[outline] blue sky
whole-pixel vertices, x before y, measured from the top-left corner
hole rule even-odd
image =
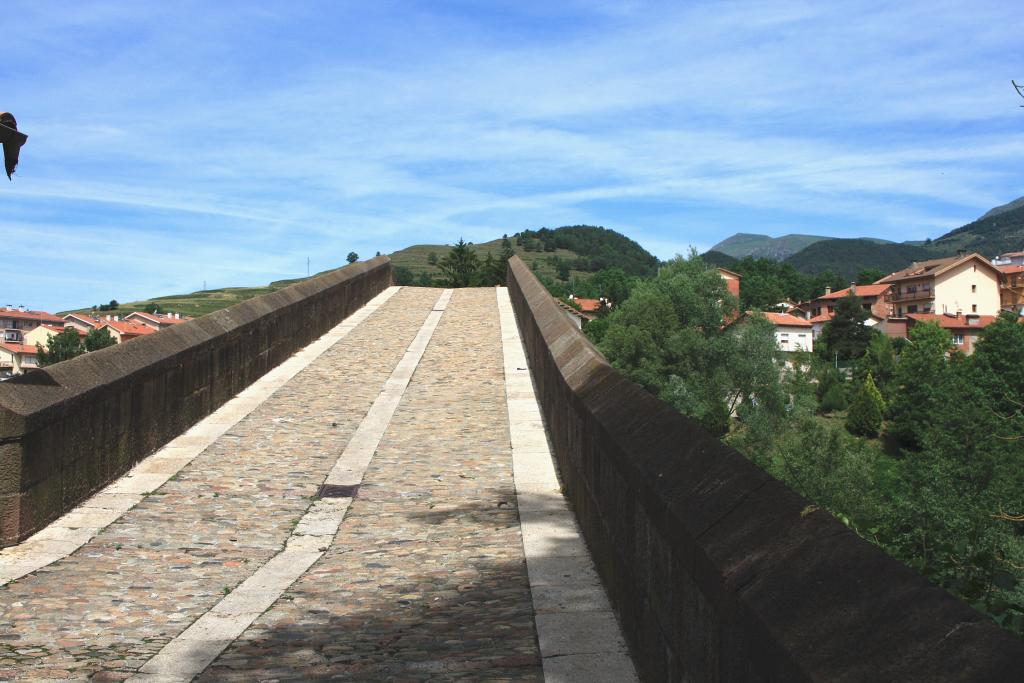
[[[14,183],[0,184],[0,230],[10,254],[0,303],[53,310],[224,286],[251,285],[305,274],[307,256],[315,272],[339,265],[352,249],[365,257],[419,243],[487,240],[523,229],[584,223],[619,229],[665,259],[693,245],[702,250],[735,232],[802,233],[911,239],[936,236],[1024,193],[1024,109],[1008,81],[1024,79],[1020,10],[1011,2],[792,3],[776,2],[403,2],[127,2],[9,3],[4,14],[17,20],[5,33],[0,103],[30,136]]]

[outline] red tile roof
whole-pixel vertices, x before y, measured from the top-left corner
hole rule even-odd
[[[892,286],[889,284],[866,284],[866,285],[856,285],[856,295],[861,297],[878,296],[882,295]],[[846,297],[851,292],[849,287],[844,289],[835,291],[817,298],[819,299],[837,299]]]
[[[14,353],[36,355],[38,349],[34,346],[25,345],[20,343],[8,342],[0,342],[0,346],[9,351]]]
[[[949,329],[981,329],[991,324],[997,320],[997,316],[985,315],[961,315],[955,316],[943,314],[925,313],[907,313],[906,317],[922,323],[927,322],[937,322],[942,328]],[[974,319],[974,324],[968,321]]]
[[[762,315],[776,326],[787,326],[812,327],[812,322],[808,320],[784,313],[766,312]]]
[[[65,315],[61,322],[66,322],[69,318],[73,318],[83,323],[97,328],[103,321],[93,316],[81,313],[70,313]]]
[[[72,329],[76,331],[79,336],[86,336],[87,332],[79,328],[68,325],[66,326],[62,324],[60,325],[43,323],[41,326],[56,333],[64,332],[67,329]]]
[[[601,307],[601,303],[599,299],[593,299],[577,298],[579,297],[573,299],[574,303],[578,304],[583,312],[595,312],[599,311]]]
[[[172,317],[167,314],[154,314],[142,311],[136,311],[125,316],[126,319],[133,316],[138,316],[144,318],[161,325],[170,325],[177,324],[189,321],[193,319],[191,316],[181,316],[180,318]]]
[[[823,323],[827,322],[832,319],[834,315],[833,313],[826,311],[817,316],[811,317],[808,322],[815,323]]]
[[[62,319],[55,315],[41,311],[21,311],[11,308],[0,308],[0,318],[6,318],[32,320],[37,320],[41,322],[50,322],[56,324],[62,323]]]
[[[995,266],[999,271],[1005,274],[1011,274],[1015,273],[1024,272],[1024,265],[1019,265],[1010,264],[1006,265]]]
[[[98,329],[105,327],[110,327],[116,330],[122,335],[135,336],[140,336],[155,333],[159,331],[146,325],[123,320],[112,320],[108,321],[101,321],[102,323]]]

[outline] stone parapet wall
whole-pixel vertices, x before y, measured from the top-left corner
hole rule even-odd
[[[192,426],[298,350],[317,339],[392,283],[392,265],[384,256],[357,263],[138,339],[88,354],[0,383],[0,546],[15,543],[37,531],[128,470],[131,466]]]
[[[852,533],[849,529],[614,369],[571,322],[521,260],[513,256],[508,265],[508,285],[563,484],[622,625],[642,678],[648,681],[902,681],[1017,681],[1024,669],[1024,642]]]

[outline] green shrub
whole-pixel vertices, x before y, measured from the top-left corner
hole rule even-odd
[[[869,372],[854,396],[849,408],[846,420],[846,427],[852,434],[872,438],[877,437],[881,426],[884,407],[884,401],[873,380],[872,374]]]

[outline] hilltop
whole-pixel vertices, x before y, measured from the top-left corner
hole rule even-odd
[[[823,236],[796,234],[790,234],[775,238],[761,234],[737,233],[711,247],[711,251],[718,252],[737,259],[749,256],[756,258],[769,258],[780,261],[819,241],[831,239]]]
[[[597,226],[576,225],[553,229],[545,228],[521,231],[509,237],[513,252],[521,258],[537,273],[548,278],[559,278],[559,269],[570,278],[586,279],[593,273],[604,268],[619,267],[629,275],[650,276],[656,272],[658,259],[633,240],[613,230]],[[389,255],[396,270],[407,269],[403,276],[415,282],[424,277],[438,279],[442,277],[440,270],[432,261],[442,259],[452,246],[443,244],[415,245]],[[489,253],[497,259],[502,249],[502,238],[486,242],[471,244],[470,248],[482,259]]]
[[[1021,250],[1024,246],[1024,196],[987,212],[980,218],[932,240],[897,243],[875,238],[829,238],[806,235],[789,235],[777,238],[754,234],[738,233],[717,244],[704,254],[705,259],[716,265],[728,267],[731,259],[740,259],[745,257],[766,258],[783,262],[806,274],[817,274],[829,271],[848,279],[867,268],[875,268],[891,273],[915,261],[951,256],[960,251],[978,252],[989,258],[1004,252]]]

